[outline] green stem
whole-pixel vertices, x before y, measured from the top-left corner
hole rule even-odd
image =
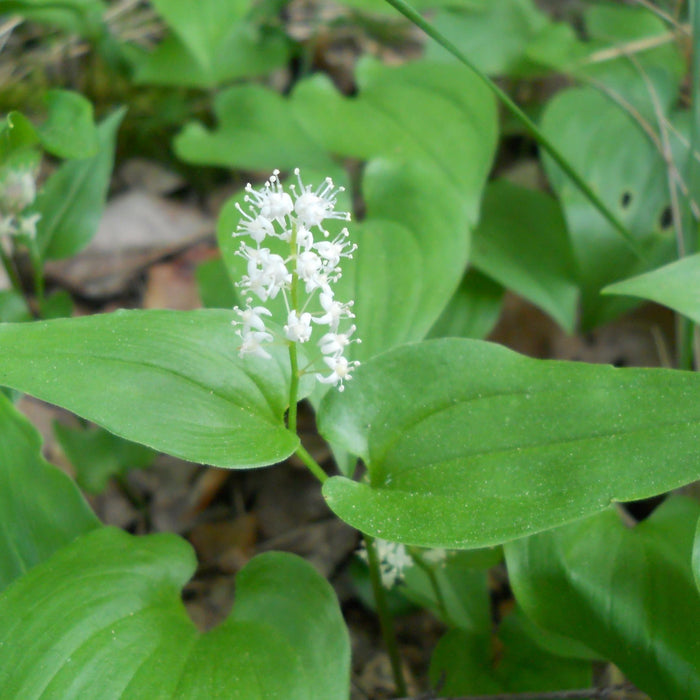
[[[311,472],[320,482],[322,485],[328,478],[328,476],[312,456],[306,451],[304,447],[300,444],[295,453],[307,467]]]
[[[0,242],[0,258],[2,259],[2,263],[14,290],[18,293],[24,296],[24,292],[22,286],[18,273],[13,260]]]
[[[532,136],[548,153],[557,164],[615,229],[627,243],[630,248],[640,259],[645,258],[635,239],[626,227],[568,162],[537,126],[500,87],[491,80],[480,70],[454,45],[403,0],[385,0],[392,6],[441,45],[478,76],[505,106],[524,126]]]
[[[380,564],[375,547],[374,538],[364,534],[364,540],[368,557],[369,573],[383,639],[390,661],[397,694],[402,697],[407,694],[393,622],[388,606],[385,590],[381,581]]]
[[[290,368],[291,373],[290,378],[289,411],[288,409],[288,429],[295,434],[297,434],[297,405],[298,397],[299,377],[298,360],[296,343],[292,342],[289,346]]]
[[[43,272],[43,264],[36,243],[33,239],[29,246],[30,257],[34,276],[34,288],[37,306],[40,318],[43,314],[43,310],[45,295],[45,282]]]
[[[428,564],[420,553],[409,547],[409,553],[413,561],[428,577],[434,592],[438,609],[443,622],[448,623],[448,618],[447,609],[443,594],[435,573],[434,568]]]

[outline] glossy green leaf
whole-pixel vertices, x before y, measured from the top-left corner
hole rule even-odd
[[[98,224],[105,201],[113,167],[116,133],[125,110],[119,110],[104,120],[98,128],[99,152],[93,157],[64,163],[47,181],[37,199],[36,208],[41,214],[37,229],[37,243],[44,259],[63,258],[74,254],[86,246],[96,232]]]
[[[61,158],[82,159],[90,158],[96,155],[100,146],[98,134],[94,121],[92,104],[80,94],[65,90],[50,90],[44,95],[48,110],[48,117],[37,129],[40,142],[46,151]]]
[[[530,635],[530,628],[519,611],[507,616],[500,626],[497,639],[492,642],[489,635],[486,639],[460,628],[449,630],[437,645],[431,661],[430,676],[434,683],[444,682],[440,687],[440,695],[461,696],[483,694],[560,691],[590,687],[592,678],[590,662],[568,659],[555,655],[538,645],[537,640]]]
[[[501,312],[504,293],[504,288],[472,267],[465,275],[457,290],[428,334],[430,338],[451,337],[464,337],[480,339],[485,338],[493,329],[497,322]]]
[[[96,426],[73,428],[54,422],[54,433],[58,442],[75,470],[76,480],[82,489],[90,493],[100,493],[105,489],[110,478],[123,475],[131,469],[144,468],[152,463],[157,453],[146,447],[126,440]]]
[[[642,275],[610,285],[603,290],[603,294],[611,294],[633,296],[659,303],[685,316],[696,323],[700,323],[700,253],[684,258]]]
[[[472,263],[484,273],[539,307],[553,318],[569,333],[573,332],[576,320],[578,297],[575,266],[564,219],[557,202],[546,194],[525,188],[506,181],[498,181],[488,186],[484,198],[482,216],[474,234]]]
[[[549,102],[542,120],[542,130],[630,230],[642,252],[642,258],[636,256],[622,238],[557,167],[546,157],[544,163],[550,180],[560,199],[567,222],[579,274],[582,296],[582,326],[586,329],[611,319],[632,305],[629,299],[599,296],[600,289],[613,282],[645,271],[670,260],[674,256],[675,238],[668,214],[669,201],[666,168],[661,155],[636,121],[605,96],[590,88],[565,90]],[[674,139],[676,164],[682,171],[683,153],[679,142]]]
[[[616,664],[634,684],[652,697],[667,700],[686,700],[700,697],[700,647],[697,642],[697,631],[700,625],[700,597],[690,567],[693,538],[700,511],[700,503],[676,496],[669,499],[646,520],[630,529],[613,509],[565,527],[511,543],[505,547],[511,584],[520,604],[539,625],[583,642]]]
[[[111,314],[34,323],[0,325],[0,353],[4,357],[0,371],[0,383],[69,409],[122,437],[191,461],[233,468],[262,466],[282,461],[296,449],[299,439],[285,429],[284,417],[288,399],[288,361],[285,348],[277,348],[273,360],[239,359],[236,349],[238,339],[230,323],[234,316],[232,311],[202,310],[191,312],[157,311],[124,311]]]
[[[471,548],[496,544],[563,524],[605,509],[611,501],[640,499],[667,491],[700,478],[700,404],[698,397],[700,378],[696,373],[657,369],[619,369],[608,366],[530,359],[495,344],[463,339],[443,339],[404,346],[370,360],[358,368],[343,394],[328,394],[319,410],[319,429],[325,437],[363,459],[368,467],[368,481],[359,483],[340,476],[329,479],[323,489],[328,504],[344,521],[374,536],[426,547]]]
[[[254,700],[345,700],[348,694],[349,648],[347,632],[332,588],[307,562],[286,553],[268,553],[254,559],[238,574],[235,609],[226,621],[205,635],[196,630],[181,601],[181,587],[196,569],[192,548],[171,534],[136,538],[113,528],[101,528],[68,546],[16,582],[0,598],[0,692],[3,697],[34,699],[98,698],[105,700],[148,698]]]
[[[0,591],[4,589],[15,579],[50,557],[53,553],[82,534],[98,527],[99,523],[75,485],[68,476],[42,458],[40,437],[37,431],[4,395],[0,393]]]

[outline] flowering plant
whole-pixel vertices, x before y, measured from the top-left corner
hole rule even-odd
[[[0,385],[67,408],[118,436],[196,463],[240,470],[279,465],[293,456],[313,474],[329,510],[364,541],[349,566],[359,596],[377,611],[398,695],[409,692],[390,611],[409,602],[430,610],[447,629],[433,653],[428,680],[435,695],[558,690],[561,697],[602,697],[612,690],[592,688],[592,659],[614,661],[636,685],[662,700],[700,698],[699,504],[676,494],[640,523],[620,503],[663,494],[698,479],[700,416],[697,373],[533,359],[483,340],[498,318],[506,286],[538,307],[568,332],[601,324],[631,306],[632,295],[661,302],[681,316],[679,367],[693,367],[700,255],[673,261],[674,251],[697,251],[693,132],[680,96],[682,57],[659,18],[629,8],[598,7],[587,29],[592,47],[550,22],[517,61],[503,57],[519,80],[539,60],[567,60],[556,67],[626,92],[617,105],[590,87],[565,89],[546,104],[540,129],[487,77],[446,62],[423,60],[392,68],[367,59],[357,66],[357,91],[346,96],[319,73],[300,78],[285,97],[261,85],[233,85],[215,97],[216,128],[189,122],[174,141],[181,159],[256,173],[280,165],[264,185],[247,187],[224,206],[218,224],[219,248],[237,300],[194,311],[121,311],[87,317],[0,324]],[[180,590],[196,568],[193,552],[181,538],[165,534],[136,537],[99,523],[73,482],[44,461],[38,434],[4,395],[0,397],[0,692],[1,698],[133,698],[347,700],[351,670],[349,636],[334,589],[308,562],[271,551],[253,559],[237,574],[235,608],[219,627],[202,634],[185,615]],[[118,112],[96,127],[83,100],[63,95],[52,104],[74,107],[44,129],[13,112],[0,129],[0,214],[6,271],[29,250],[36,273],[47,259],[75,253],[88,240],[107,185]],[[221,37],[213,0],[202,0],[202,14],[167,12],[174,34],[142,67],[174,61],[184,83],[210,86],[230,81],[232,66],[218,63],[219,47],[250,41],[248,32]],[[497,94],[539,144],[551,191],[535,191],[506,179],[487,183],[498,144]],[[307,398],[329,449],[312,455],[297,424],[297,404]],[[29,298],[34,316],[50,317],[39,273],[33,286],[15,281],[14,298]],[[48,180],[33,181],[41,149],[67,160]],[[651,77],[630,76],[621,48],[645,49],[635,60]],[[620,108],[629,101],[639,119],[656,115],[662,135]],[[81,123],[84,138],[77,144],[60,125]],[[502,6],[495,3],[475,19],[481,28]],[[158,10],[179,9],[177,0],[160,0]]]

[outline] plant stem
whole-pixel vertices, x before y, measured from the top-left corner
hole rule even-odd
[[[505,106],[523,125],[531,135],[547,152],[557,164],[615,229],[626,242],[631,250],[641,259],[645,257],[641,251],[637,242],[627,228],[592,189],[537,126],[504,91],[479,69],[453,44],[403,0],[385,0],[392,6],[442,46],[477,75]]]
[[[290,368],[290,391],[289,398],[288,423],[288,429],[295,434],[297,434],[297,407],[299,379],[298,360],[296,343],[292,342],[289,346]]]
[[[412,559],[415,563],[428,577],[435,595],[437,606],[444,623],[448,623],[448,614],[443,594],[433,568],[426,562],[420,553],[409,547],[409,553]]]
[[[42,261],[37,248],[36,241],[32,240],[29,249],[34,278],[34,290],[36,299],[36,303],[40,318],[41,317],[44,304],[45,286]]]
[[[312,456],[306,451],[304,447],[300,444],[295,453],[302,461],[316,478],[323,484],[328,478],[328,476]]]
[[[23,296],[24,294],[20,278],[12,258],[5,249],[0,241],[0,256],[2,263],[14,290]]]
[[[363,536],[367,552],[370,577],[372,587],[383,639],[390,661],[397,694],[404,697],[407,692],[402,670],[401,662],[392,618],[387,604],[386,593],[381,581],[380,564],[375,547],[374,540],[371,536],[364,534]]]

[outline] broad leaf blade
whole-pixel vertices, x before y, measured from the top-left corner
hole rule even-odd
[[[610,285],[603,290],[603,294],[611,294],[633,296],[659,303],[685,316],[696,323],[700,323],[700,254],[696,254],[681,259],[645,274]]]
[[[169,534],[137,538],[111,528],[101,528],[68,546],[14,584],[0,598],[0,692],[3,697],[59,699],[74,697],[114,700],[145,698],[208,700],[221,697],[230,700],[266,700],[270,698],[301,700],[345,700],[348,691],[349,649],[347,634],[332,588],[308,564],[291,555],[278,553],[263,554],[240,573],[236,604],[243,609],[239,619],[236,608],[227,621],[207,634],[200,634],[189,619],[181,602],[181,587],[195,570],[194,554],[184,541]],[[274,600],[275,619],[247,619],[246,610],[261,608],[261,597]],[[303,648],[289,642],[297,633],[304,641]],[[300,597],[286,592],[304,592]]]
[[[298,438],[286,430],[284,420],[288,389],[288,361],[283,348],[278,349],[273,360],[241,359],[237,355],[238,338],[230,324],[235,314],[221,310],[201,310],[193,312],[138,311],[26,324],[0,324],[0,352],[4,358],[0,372],[0,383],[63,406],[120,436],[192,461],[233,468],[262,466],[283,460],[297,448]]]
[[[677,497],[668,500],[649,518],[630,530],[613,509],[566,527],[507,544],[506,554],[511,583],[518,600],[530,617],[543,627],[579,640],[619,666],[632,681],[652,697],[667,700],[686,700],[700,697],[700,647],[697,642],[697,631],[700,624],[700,600],[690,567],[693,535],[700,511],[700,503]]]
[[[346,522],[374,536],[426,547],[471,548],[496,544],[563,524],[605,509],[611,501],[640,499],[667,491],[700,478],[700,403],[697,399],[700,379],[695,373],[655,369],[619,369],[608,366],[530,359],[493,344],[470,340],[444,339],[405,346],[379,356],[359,367],[344,394],[327,396],[319,411],[319,430],[330,440],[364,459],[368,467],[369,483],[359,483],[333,476],[323,487],[329,506]]]
[[[69,477],[41,457],[41,442],[39,434],[24,416],[19,413],[5,396],[0,393],[0,590],[34,566],[48,558],[56,551],[80,535],[98,526],[99,522]]]

